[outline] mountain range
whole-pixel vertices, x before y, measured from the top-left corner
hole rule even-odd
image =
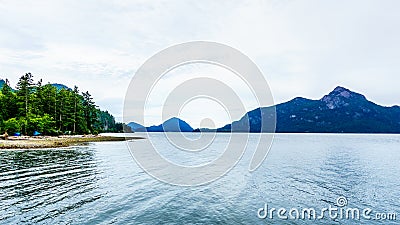
[[[332,91],[318,100],[314,100],[298,97],[284,103],[269,107],[261,107],[248,112],[239,120],[226,125],[216,130],[218,132],[273,132],[271,124],[261,124],[261,118],[264,118],[263,122],[269,123],[274,117],[273,112],[276,111],[276,128],[275,132],[280,133],[400,133],[400,106],[395,106],[389,107],[381,106],[370,101],[364,95],[351,91],[346,88],[338,86]],[[163,132],[174,132],[178,131],[185,132],[199,132],[216,131],[211,129],[198,128],[194,130],[184,121],[177,118],[172,118],[157,126],[145,127],[141,125],[137,124],[133,127],[129,124],[134,131]],[[266,130],[261,127],[270,127]]]

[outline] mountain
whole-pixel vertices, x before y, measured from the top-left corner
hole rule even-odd
[[[256,133],[263,132],[292,133],[400,133],[400,106],[385,107],[378,105],[370,101],[363,95],[349,90],[343,87],[338,86],[332,91],[318,100],[314,100],[298,97],[284,103],[269,107],[261,107],[248,112],[240,119],[217,129],[217,132],[252,132]],[[198,128],[194,130],[191,126],[184,121],[174,117],[157,126],[145,127],[139,124],[132,122],[128,124],[134,131],[163,132],[214,132],[215,129]],[[270,121],[276,121],[276,123]]]
[[[142,125],[134,122],[131,122],[126,125],[131,128],[131,130],[135,132],[140,131],[144,131],[145,129],[146,128]]]
[[[58,89],[57,90],[65,89],[68,90],[72,90],[70,88],[63,84],[53,83],[54,84],[50,84]]]
[[[275,123],[270,121],[275,121],[276,117],[274,114],[275,106],[271,107],[258,108],[248,112],[239,120],[235,121],[231,124],[228,124],[223,127],[217,129],[217,132],[249,132],[253,133],[268,132],[272,133],[275,132]],[[264,118],[263,120],[260,118]]]
[[[178,118],[174,117],[169,119],[163,123],[157,126],[146,127],[147,132],[191,132],[194,130],[193,129],[188,123]]]
[[[159,125],[156,126],[144,127],[142,125],[132,122],[127,125],[130,126],[129,124],[133,123],[143,127],[141,127],[134,129],[135,132],[184,132],[193,132],[193,128],[187,123],[179,118],[174,117],[167,120],[163,123]]]
[[[298,97],[284,103],[275,106],[258,108],[247,113],[239,120],[218,129],[217,132],[248,132],[261,132],[261,117],[266,118],[264,121],[267,129],[262,132],[268,132],[272,125],[269,121],[273,121],[273,110],[276,110],[276,132],[279,133],[342,133],[400,133],[400,106],[385,107],[378,105],[366,99],[366,97],[358,93],[353,92],[348,89],[339,86],[319,100],[314,100]]]
[[[5,80],[1,79],[0,80],[0,91],[6,82]],[[12,88],[11,89],[12,91],[16,91]]]
[[[0,79],[0,90],[2,88],[5,83],[6,82],[2,79]]]

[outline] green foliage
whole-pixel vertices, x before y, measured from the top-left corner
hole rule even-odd
[[[50,84],[42,85],[42,79],[35,83],[31,73],[27,73],[19,78],[15,91],[10,86],[8,80],[5,81],[0,91],[0,133],[6,130],[10,133],[20,132],[27,135],[32,135],[35,130],[45,135],[66,134],[94,134],[102,132],[122,132],[122,125],[116,125],[114,117],[106,111],[106,112],[99,110],[94,101],[90,93],[86,91],[80,94],[78,87],[75,86],[73,90],[65,87],[60,88]]]
[[[17,84],[17,88],[18,90],[17,94],[18,100],[17,104],[18,106],[18,112],[20,116],[27,116],[31,108],[32,104],[30,104],[31,101],[33,96],[31,94],[34,89],[33,77],[31,73],[26,73],[25,75],[21,76]]]
[[[20,120],[19,122],[16,118],[12,118],[5,121],[3,121],[3,129],[9,133],[11,134],[22,131],[21,130],[21,125]]]
[[[56,133],[56,129],[55,131],[54,126],[55,122],[54,119],[47,114],[43,115],[44,116],[31,115],[27,118],[29,119],[23,118],[21,119],[25,121],[27,133],[31,135],[36,131],[40,132],[41,134],[45,134],[47,135]]]
[[[0,100],[0,120],[7,120],[16,116],[17,112],[17,97],[9,85],[9,83],[7,79],[1,89]]]

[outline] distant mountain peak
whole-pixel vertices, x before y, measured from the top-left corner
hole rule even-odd
[[[193,128],[186,122],[176,117],[172,117],[167,120],[162,123],[162,124],[150,126],[151,127],[144,127],[144,126],[137,123],[133,122],[128,123],[128,126],[132,128],[133,131],[138,132],[188,132],[192,132]]]
[[[136,132],[137,131],[141,131],[145,130],[145,127],[142,125],[138,123],[134,122],[130,122],[126,125],[130,127],[132,131]]]
[[[6,81],[0,78],[0,89],[3,87],[6,82]]]
[[[170,118],[161,124],[147,127],[132,122],[127,125],[132,127],[139,126],[135,131],[141,132],[209,132],[275,132],[275,124],[269,121],[276,121],[276,133],[283,133],[311,132],[316,133],[400,133],[400,106],[384,107],[367,100],[364,95],[355,92],[343,87],[339,86],[319,100],[313,100],[301,97],[297,97],[287,102],[272,106],[257,108],[246,113],[243,117],[238,120],[216,129],[199,128],[195,130],[188,124],[184,121],[176,117]]]
[[[180,119],[176,117],[172,117],[170,118],[164,122],[171,121],[175,121],[173,120],[180,121],[181,121],[181,119]],[[182,120],[182,121],[183,121],[184,120]]]
[[[301,97],[296,97],[289,101],[290,102],[298,105],[299,104],[305,104],[303,103],[307,102],[311,100]]]
[[[271,113],[276,112],[276,133],[302,133],[306,132],[319,133],[400,133],[400,106],[385,107],[378,105],[366,99],[364,95],[355,92],[343,87],[339,86],[319,100],[314,100],[298,97],[286,102],[270,107],[264,107],[248,112],[240,119],[217,129],[218,132],[265,132],[261,130],[265,121],[269,121]],[[235,129],[231,128],[236,125]]]
[[[193,128],[186,122],[176,117],[172,117],[160,125],[161,126],[163,131],[172,131],[189,132],[193,131]]]
[[[347,106],[350,104],[355,100],[362,100],[362,101],[366,100],[365,96],[362,95],[358,93],[352,91],[346,88],[339,86],[336,87],[336,88],[327,95],[326,95],[320,100],[325,103],[326,103],[326,106],[330,109],[341,108],[339,107]]]
[[[354,92],[353,92],[346,88],[339,86],[337,86],[334,90],[329,93],[328,96],[339,97],[350,98]]]
[[[346,88],[341,86],[337,86],[333,91],[334,92],[339,92],[346,91],[350,92],[350,90]]]
[[[66,90],[73,90],[67,86],[63,84],[55,83],[50,84],[58,89],[57,90],[65,89]]]

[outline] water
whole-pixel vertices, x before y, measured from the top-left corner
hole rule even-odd
[[[275,213],[274,218],[259,219],[256,212],[266,204],[270,207],[290,209],[312,207],[318,210],[330,205],[335,206],[337,197],[345,196],[349,204],[345,207],[372,208],[372,218],[376,212],[387,213],[395,212],[400,213],[400,147],[400,135],[350,135],[280,134],[275,137],[272,149],[261,167],[251,174],[247,171],[253,152],[247,151],[236,167],[220,179],[210,184],[197,187],[181,187],[169,185],[153,179],[140,169],[133,160],[125,142],[92,143],[80,146],[66,148],[42,150],[0,150],[0,224],[166,224],[398,224],[398,220],[358,220],[330,219],[328,214],[321,220],[281,220]],[[228,141],[227,134],[218,134],[216,139],[221,145]],[[199,160],[199,156],[195,154],[186,154],[185,160]],[[170,157],[179,152],[168,149],[163,149]],[[139,148],[141,143],[149,140],[140,140],[135,143]],[[157,140],[157,134],[153,134],[153,140]],[[250,141],[249,150],[255,144]],[[211,151],[209,155],[218,154]]]

